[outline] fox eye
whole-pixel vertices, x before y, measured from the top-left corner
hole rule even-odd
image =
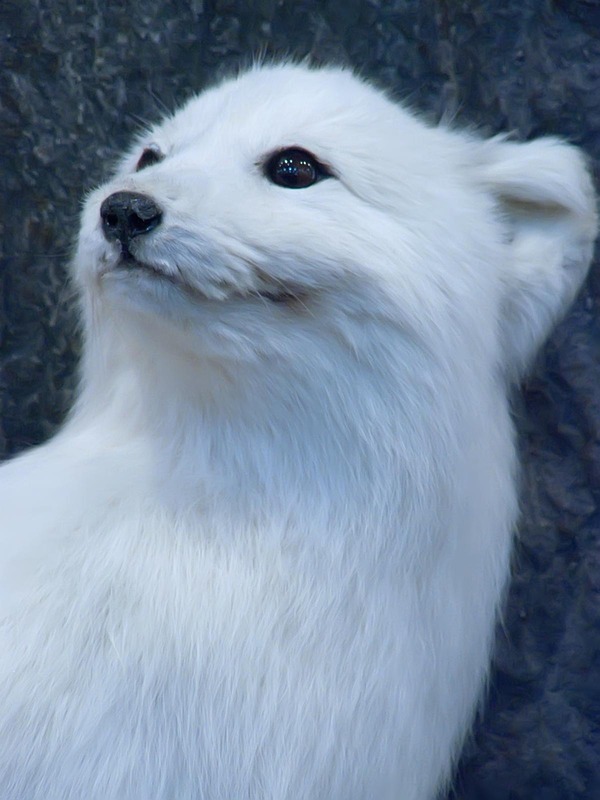
[[[277,185],[287,188],[295,189],[306,188],[327,177],[331,174],[311,153],[299,148],[289,148],[277,152],[268,160],[265,166],[265,173],[270,180]]]
[[[136,165],[135,172],[139,171],[143,169],[154,165],[160,162],[164,159],[164,155],[156,145],[152,145],[149,147],[145,148]]]

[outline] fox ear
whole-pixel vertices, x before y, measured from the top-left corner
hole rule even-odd
[[[507,257],[503,275],[505,288],[501,322],[503,329],[506,367],[511,377],[519,378],[553,326],[573,300],[585,277],[593,254],[593,245],[597,230],[596,203],[592,184],[584,158],[578,149],[554,138],[545,138],[529,143],[518,144],[496,139],[483,143],[482,158],[478,165],[478,180],[494,196],[504,224],[507,244]]]

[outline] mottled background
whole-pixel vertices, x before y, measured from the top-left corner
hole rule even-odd
[[[66,273],[82,193],[105,177],[114,158],[143,120],[153,120],[214,78],[257,54],[304,56],[353,64],[435,120],[447,115],[486,133],[509,129],[524,139],[546,133],[561,134],[586,149],[598,169],[600,154],[600,0],[250,0],[129,0],[113,4],[89,0],[1,0],[0,11],[0,455],[7,456],[46,439],[61,421],[71,401],[79,343]],[[466,746],[456,779],[455,796],[463,800],[555,800],[600,798],[600,313],[600,280],[596,270],[568,319],[556,331],[517,400],[515,411],[524,461],[522,522],[514,564],[514,577],[503,626],[499,631],[490,694],[472,740]]]

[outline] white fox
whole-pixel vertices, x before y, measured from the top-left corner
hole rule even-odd
[[[445,787],[484,686],[494,626],[509,572],[511,537],[517,513],[515,448],[507,394],[584,280],[596,231],[595,201],[584,161],[576,149],[553,138],[520,145],[429,126],[346,70],[283,65],[256,68],[200,95],[138,139],[109,182],[87,197],[74,264],[85,332],[80,394],[69,420],[56,438],[0,468],[0,798],[11,800],[430,800]]]

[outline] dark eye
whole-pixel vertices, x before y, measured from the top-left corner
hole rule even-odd
[[[164,156],[157,146],[152,146],[145,149],[139,159],[136,166],[136,172],[148,167],[155,165],[163,160]]]
[[[308,152],[299,148],[290,148],[278,152],[269,159],[265,166],[266,175],[274,183],[283,187],[296,189],[309,187],[330,174],[324,166],[320,164],[316,158]]]

